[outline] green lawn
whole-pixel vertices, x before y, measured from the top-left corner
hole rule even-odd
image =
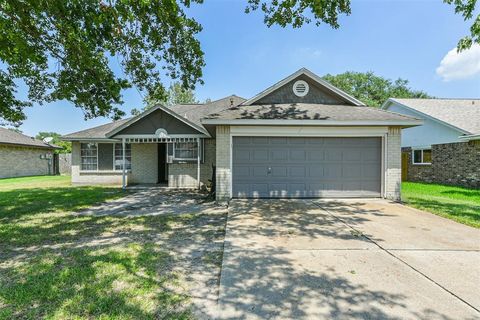
[[[480,228],[480,189],[472,189],[450,186],[424,183],[402,182],[402,199],[407,205],[436,214],[473,227]]]
[[[193,239],[210,243],[223,234],[223,230],[218,230],[218,225],[224,225],[224,217],[206,217],[202,215],[188,214],[173,216],[141,216],[135,217],[75,215],[71,213],[99,202],[124,196],[125,192],[118,188],[106,187],[72,187],[69,182],[70,177],[57,176],[53,177],[32,177],[0,180],[0,319],[37,319],[41,318],[56,319],[192,319],[192,312],[189,306],[189,296],[184,288],[183,275],[175,269],[175,256],[167,245]],[[219,262],[214,259],[212,268]],[[204,226],[206,219],[211,225]]]

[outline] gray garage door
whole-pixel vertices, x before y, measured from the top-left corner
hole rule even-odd
[[[292,198],[325,197],[379,197],[381,190],[381,139],[368,137],[356,138],[327,138],[307,137],[303,138],[291,137],[233,137],[232,181],[233,185],[233,197],[240,198]]]

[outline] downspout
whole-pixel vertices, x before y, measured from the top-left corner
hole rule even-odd
[[[126,167],[125,162],[126,158],[125,145],[125,138],[122,138],[122,189],[125,190],[126,188]]]
[[[200,158],[201,154],[200,145],[200,138],[197,138],[197,179],[198,187],[199,191],[201,187],[200,176]]]

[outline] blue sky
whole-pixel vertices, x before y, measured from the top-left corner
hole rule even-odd
[[[274,27],[268,28],[263,23],[263,16],[259,12],[248,15],[244,13],[245,1],[208,0],[202,5],[196,5],[187,11],[202,24],[204,29],[199,36],[205,56],[204,85],[197,88],[196,92],[199,99],[216,99],[232,94],[248,98],[303,66],[320,75],[341,73],[347,71],[372,71],[379,75],[394,79],[399,77],[408,79],[413,88],[423,90],[437,97],[467,98],[480,97],[480,71],[477,71],[480,59],[480,49],[465,58],[458,58],[454,51],[445,57],[456,45],[457,41],[467,33],[471,22],[466,23],[461,16],[455,15],[453,7],[438,1],[353,1],[351,15],[340,18],[340,28],[335,30],[325,25],[317,27],[313,24],[298,29]],[[83,112],[67,102],[61,101],[27,109],[28,118],[20,128],[28,135],[34,135],[40,131],[55,131],[63,134],[80,130],[111,121],[105,118],[84,121]],[[131,109],[142,105],[142,98],[136,90],[125,91],[123,108],[128,114]],[[164,79],[167,85],[171,81]],[[442,68],[437,71],[442,61]]]

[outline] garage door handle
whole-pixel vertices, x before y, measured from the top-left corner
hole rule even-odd
[[[268,166],[267,174],[271,174],[271,170],[272,171],[270,166],[269,168]]]

